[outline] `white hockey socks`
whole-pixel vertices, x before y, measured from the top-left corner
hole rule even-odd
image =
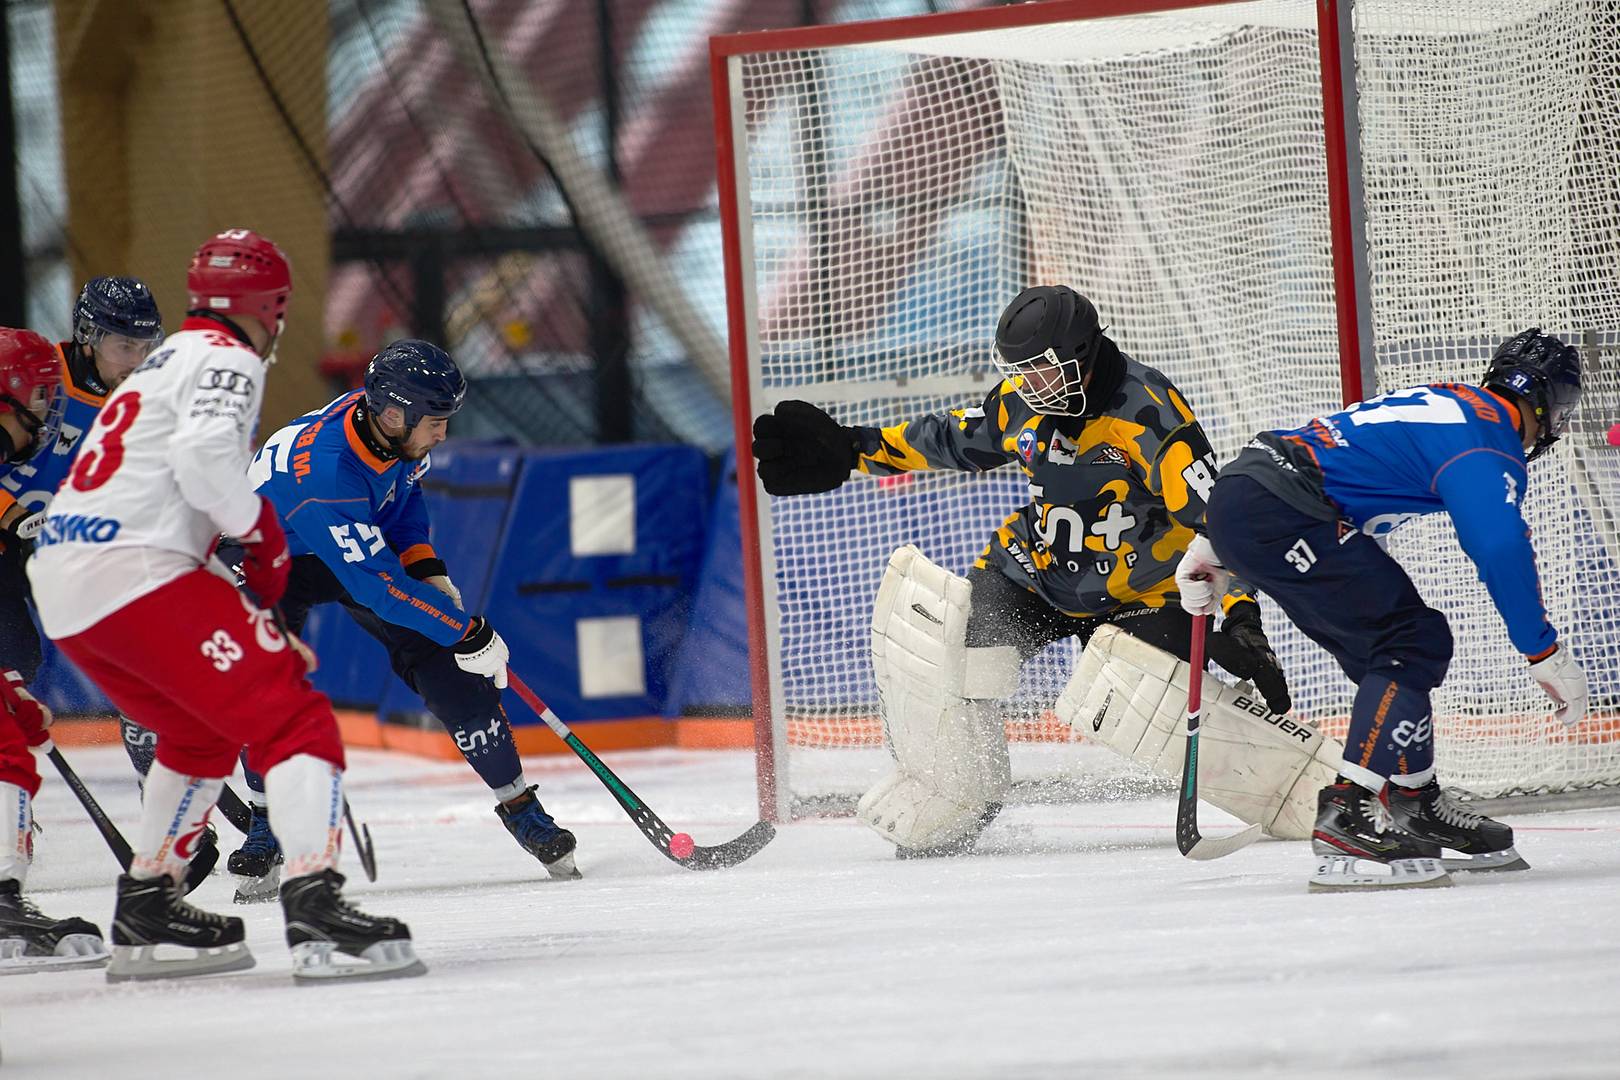
[[[16,880],[20,886],[24,884],[32,856],[31,831],[32,827],[31,800],[27,790],[11,783],[0,782],[0,813],[5,814],[4,825],[0,829],[0,880]]]
[[[224,779],[186,776],[154,760],[146,779],[141,820],[136,832],[130,876],[141,880],[167,876],[177,883],[184,880],[189,862],[205,832],[208,815],[219,798]]]
[[[307,754],[298,754],[278,764],[266,772],[264,779],[268,799],[271,828],[281,845],[286,863],[283,881],[336,868],[341,848],[343,809],[342,771],[329,762]]]

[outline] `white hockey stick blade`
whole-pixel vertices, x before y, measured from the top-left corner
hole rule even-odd
[[[1247,846],[1260,838],[1262,831],[1260,824],[1253,824],[1233,834],[1220,837],[1209,837],[1201,835],[1196,843],[1184,853],[1185,857],[1197,860],[1213,860],[1229,855]]]

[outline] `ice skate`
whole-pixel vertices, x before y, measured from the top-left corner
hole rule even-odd
[[[540,860],[553,878],[573,880],[581,877],[574,860],[575,835],[560,827],[544,809],[535,794],[536,788],[532,784],[514,804],[498,804],[495,811],[507,829],[525,850]]]
[[[1382,797],[1396,827],[1448,850],[1460,853],[1461,857],[1441,857],[1441,863],[1448,871],[1513,871],[1530,869],[1529,865],[1516,851],[1511,827],[1469,810],[1442,791],[1437,781],[1432,779],[1421,788],[1411,789],[1389,784]]]
[[[226,867],[237,879],[237,887],[233,900],[239,904],[270,902],[278,899],[282,864],[284,860],[279,843],[271,831],[267,808],[254,804],[249,831],[241,847],[230,855]]]
[[[1311,891],[1350,891],[1368,888],[1444,887],[1452,882],[1440,860],[1439,846],[1399,830],[1379,798],[1356,784],[1341,782],[1325,786],[1318,795],[1318,813],[1311,846],[1318,863],[1308,886]]]
[[[281,887],[280,896],[286,919],[286,937],[292,952],[294,979],[304,982],[378,980],[424,975],[427,969],[415,954],[407,924],[397,919],[366,914],[343,899],[340,891],[345,879],[336,870],[328,870],[291,879]]]
[[[5,975],[106,965],[110,956],[99,929],[93,924],[81,918],[54,919],[43,914],[21,895],[19,881],[11,880],[0,881],[0,975]]]
[[[172,978],[244,970],[254,966],[255,961],[244,943],[243,920],[202,911],[180,898],[170,878],[136,879],[126,874],[119,876],[117,902],[112,930],[113,956],[106,975],[109,982]]]

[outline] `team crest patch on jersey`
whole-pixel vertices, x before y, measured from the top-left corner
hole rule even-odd
[[[1075,463],[1079,449],[1078,444],[1065,436],[1060,432],[1054,432],[1052,438],[1048,453],[1048,459],[1058,465],[1071,465]]]
[[[1037,446],[1037,438],[1034,429],[1025,428],[1018,436],[1016,445],[1017,453],[1027,466],[1032,464]]]
[[[1107,464],[1126,469],[1130,468],[1130,460],[1125,451],[1115,445],[1105,445],[1093,460],[1092,464]]]

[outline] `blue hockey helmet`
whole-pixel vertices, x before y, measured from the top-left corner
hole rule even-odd
[[[163,338],[162,316],[150,290],[141,280],[131,277],[103,276],[94,278],[85,283],[75,305],[73,315],[75,341],[93,348],[109,333],[148,343],[149,350]]]
[[[1548,449],[1562,436],[1580,400],[1582,391],[1582,362],[1579,350],[1553,335],[1542,333],[1539,327],[1533,327],[1505,341],[1496,349],[1482,384],[1487,388],[1512,395],[1527,401],[1539,423],[1538,435],[1526,461],[1533,461]]]
[[[450,417],[462,407],[466,392],[466,381],[455,362],[443,349],[420,339],[401,339],[386,346],[368,364],[364,381],[364,392],[367,410],[373,417],[381,417],[386,409],[395,407],[403,411],[406,435],[425,417]]]

